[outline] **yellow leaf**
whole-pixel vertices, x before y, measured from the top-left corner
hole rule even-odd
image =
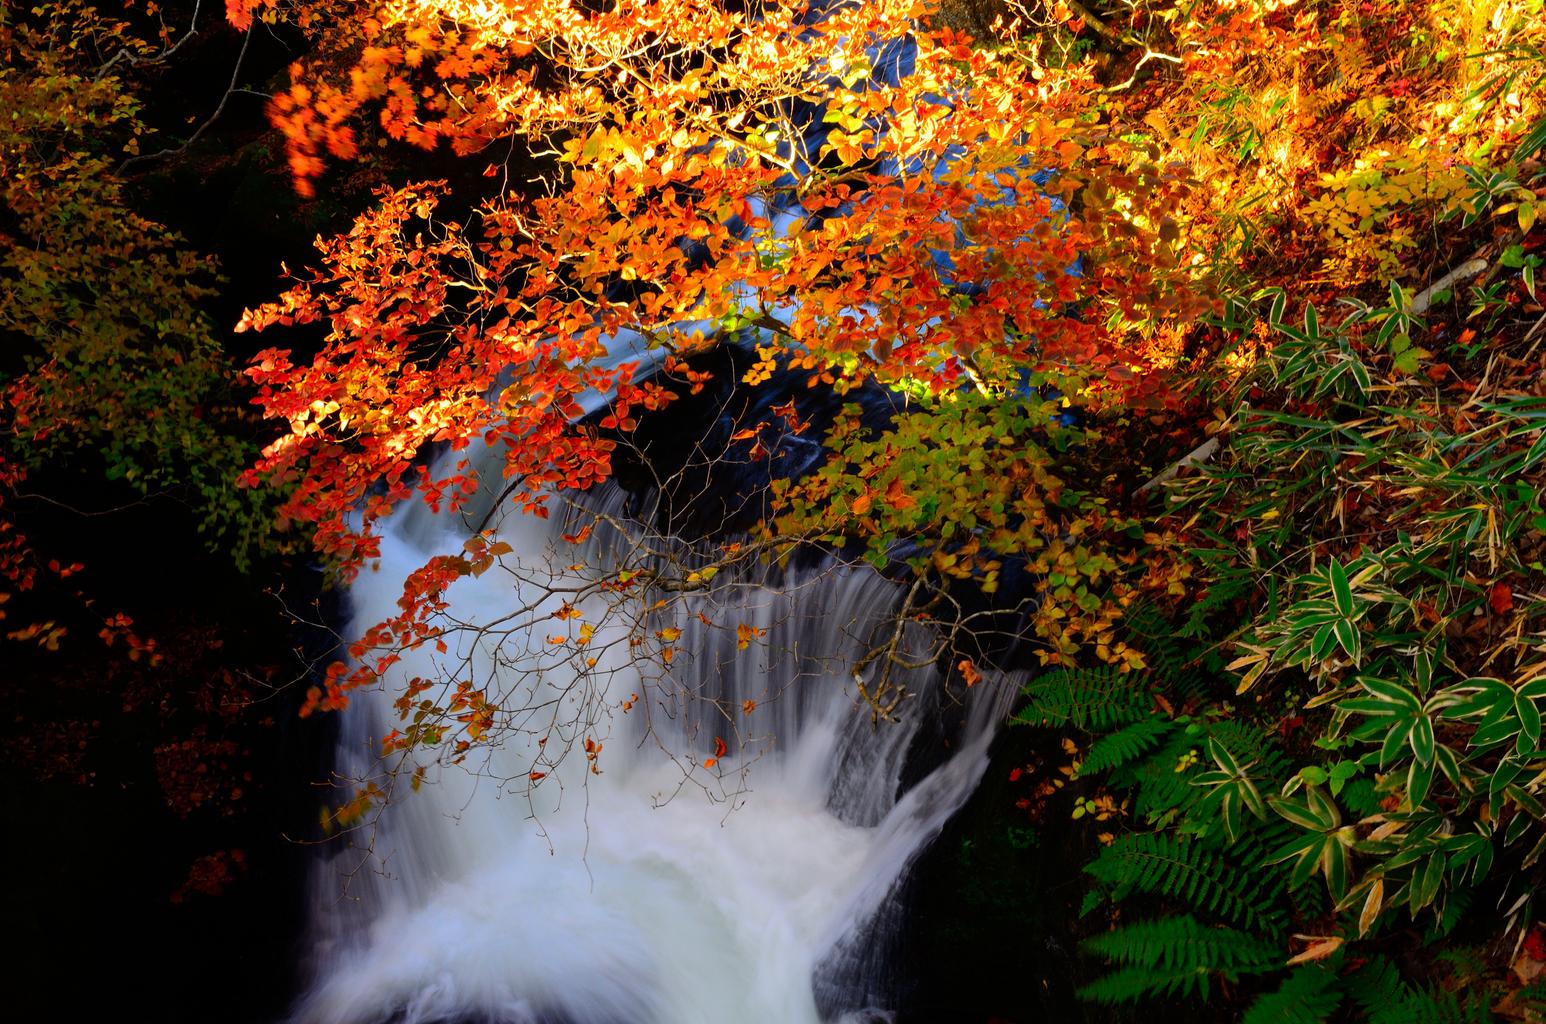
[[[1267,661],[1262,660],[1246,672],[1237,688],[1237,695],[1243,695],[1259,680],[1267,666]]]
[[[1382,878],[1376,878],[1369,891],[1360,914],[1358,924],[1360,937],[1365,935],[1376,919],[1382,907],[1384,883]]]

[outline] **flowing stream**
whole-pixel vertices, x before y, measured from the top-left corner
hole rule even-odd
[[[579,545],[562,538],[577,516],[543,518],[511,512],[498,524],[498,536],[513,548],[493,570],[453,585],[448,615],[465,626],[442,655],[426,647],[393,668],[383,691],[359,693],[343,715],[336,761],[340,777],[381,777],[380,738],[400,722],[392,703],[412,676],[471,679],[498,697],[498,739],[453,767],[428,767],[424,786],[410,794],[404,768],[384,812],[315,873],[314,981],[295,1011],[297,1021],[335,1024],[462,1021],[692,1024],[884,1019],[896,982],[887,969],[888,932],[902,925],[895,890],[908,865],[975,788],[1013,686],[1002,677],[949,693],[935,668],[901,670],[894,680],[914,695],[879,724],[856,694],[854,668],[892,624],[902,590],[875,572],[833,563],[789,571],[766,568],[721,573],[708,588],[656,611],[603,590],[577,601],[575,617],[554,618],[567,600],[616,567],[631,538],[602,526]],[[356,630],[392,613],[405,575],[436,553],[459,553],[469,532],[463,516],[412,508],[393,516],[379,563],[353,586],[348,600]],[[609,484],[579,514],[601,510],[625,525],[623,495]],[[673,638],[671,663],[628,642],[646,631]],[[907,626],[902,649],[921,651],[929,640],[923,626]],[[910,757],[915,785],[901,784]]]

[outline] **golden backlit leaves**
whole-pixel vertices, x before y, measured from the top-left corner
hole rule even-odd
[[[1424,214],[1457,196],[1449,142],[1494,129],[1424,108],[1439,97],[1441,72],[1399,67],[1400,55],[1337,12],[1310,5],[1253,5],[1211,0],[1138,27],[1155,49],[1129,55],[1131,80],[1101,79],[1095,61],[1043,61],[1037,48],[979,47],[949,30],[920,28],[926,6],[894,0],[834,6],[813,24],[800,6],[757,5],[754,15],[713,0],[654,0],[612,7],[551,0],[402,0],[362,6],[315,32],[316,48],[271,105],[300,190],[384,137],[489,163],[497,141],[545,152],[554,162],[539,190],[509,192],[496,172],[476,207],[445,215],[446,186],[427,181],[385,191],[348,233],[321,242],[321,272],[243,318],[243,328],[321,323],[329,337],[308,366],[272,348],[249,371],[266,414],[289,427],[250,475],[290,486],[284,516],[313,530],[319,549],[346,573],[377,552],[373,528],[394,504],[415,495],[438,507],[460,507],[476,487],[464,467],[438,481],[414,470],[429,446],[485,442],[503,452],[514,504],[541,515],[554,489],[587,488],[610,475],[614,439],[676,394],[603,364],[604,340],[627,331],[666,353],[665,370],[703,389],[682,358],[726,333],[756,329],[758,358],[743,380],[755,387],[784,367],[842,395],[873,381],[917,400],[883,440],[837,430],[826,444],[841,455],[801,484],[774,491],[776,527],[789,534],[861,541],[877,565],[900,537],[930,546],[922,568],[997,590],[1003,554],[1017,555],[1044,585],[1033,623],[1053,662],[1090,652],[1130,671],[1141,660],[1112,637],[1129,584],[1108,546],[1132,524],[1095,498],[1072,497],[1048,447],[1058,437],[1035,394],[1054,390],[1092,416],[1177,409],[1174,371],[1221,343],[1201,323],[1221,311],[1222,273],[1233,265],[1294,286],[1308,264],[1329,278],[1357,266],[1396,269]],[[369,638],[365,651],[439,640],[431,623],[459,564],[432,564],[410,579],[402,615]],[[908,24],[918,45],[910,76],[891,84],[873,74],[874,42],[893,39]],[[585,392],[617,393],[600,431],[574,428]],[[1177,558],[1145,565],[1142,584],[1172,591],[1187,584]],[[790,109],[824,103],[824,136],[808,148]],[[759,425],[735,435],[757,460],[775,456]],[[1269,234],[1253,235],[1252,211],[1267,211]],[[350,686],[375,678],[368,663],[346,677]],[[1511,109],[1526,117],[1539,101],[1520,95]],[[709,324],[693,342],[680,324]]]

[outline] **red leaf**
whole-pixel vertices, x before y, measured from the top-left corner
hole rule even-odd
[[[1523,947],[1523,952],[1535,961],[1546,961],[1546,935],[1538,925],[1527,934]]]
[[[1489,592],[1488,603],[1495,614],[1502,615],[1513,609],[1514,605],[1511,587],[1506,582],[1499,582],[1492,585]]]
[[[247,0],[225,0],[227,22],[241,32],[250,29],[253,19],[252,9],[256,4]]]

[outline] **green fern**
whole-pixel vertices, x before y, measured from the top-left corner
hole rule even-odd
[[[1376,955],[1370,957],[1361,968],[1351,974],[1345,985],[1365,1014],[1371,1016],[1384,1007],[1397,1005],[1405,1000],[1410,990],[1390,960],[1382,956]]]
[[[1267,732],[1256,725],[1236,720],[1214,722],[1208,729],[1208,735],[1226,748],[1239,764],[1253,764],[1252,775],[1257,778],[1271,778],[1286,777],[1289,773],[1290,764],[1276,735]]]
[[[1140,720],[1116,732],[1104,736],[1089,748],[1079,768],[1079,776],[1084,777],[1105,772],[1137,760],[1160,744],[1163,738],[1175,728],[1175,722],[1158,716]]]
[[[1365,817],[1382,812],[1381,799],[1372,780],[1368,778],[1355,778],[1348,783],[1338,795],[1338,799],[1350,814],[1360,817]]]
[[[1190,638],[1202,638],[1210,635],[1213,617],[1242,596],[1252,592],[1256,581],[1250,574],[1238,573],[1216,579],[1209,583],[1205,594],[1190,605],[1186,618],[1177,631],[1178,636]]]
[[[1341,1004],[1343,994],[1336,986],[1338,981],[1336,974],[1320,965],[1307,965],[1294,970],[1277,990],[1260,997],[1251,1005],[1240,1024],[1323,1024]]]
[[[1471,890],[1463,888],[1447,888],[1434,903],[1435,918],[1426,931],[1423,940],[1425,944],[1432,944],[1448,936],[1456,927],[1471,905],[1473,894]]]
[[[1176,641],[1174,628],[1168,615],[1156,605],[1146,601],[1138,601],[1124,611],[1123,622],[1129,635],[1128,641],[1144,651],[1149,668],[1160,682],[1167,683],[1186,670],[1191,651]]]
[[[1191,782],[1195,771],[1183,769],[1183,758],[1199,747],[1200,739],[1185,730],[1176,730],[1168,735],[1165,741],[1157,750],[1141,761],[1129,763],[1113,771],[1107,783],[1113,788],[1127,788],[1136,790],[1134,809],[1147,820],[1155,822],[1175,811],[1189,807],[1203,795]]]
[[[1144,717],[1149,707],[1148,689],[1145,673],[1121,673],[1114,665],[1087,669],[1056,669],[1036,678],[1022,691],[1028,699],[1028,705],[1011,719],[1018,724],[1056,726],[1072,725],[1077,728],[1104,731],[1134,722]]]
[[[1220,915],[1237,924],[1276,938],[1284,929],[1284,916],[1275,899],[1275,874],[1251,870],[1256,865],[1232,863],[1224,859],[1222,850],[1200,841],[1159,833],[1140,833],[1122,836],[1103,849],[1083,870],[1111,890],[1113,900],[1122,900],[1135,890],[1185,901],[1191,906]]]
[[[1217,977],[1232,982],[1243,976],[1273,970],[1282,959],[1277,945],[1233,929],[1207,927],[1191,916],[1183,915],[1139,922],[1085,941],[1084,950],[1103,957],[1118,969],[1077,991],[1081,998],[1103,1003],[1129,1002],[1156,995],[1208,995],[1211,982]]]
[[[1474,996],[1466,998],[1455,992],[1440,990],[1431,991],[1413,990],[1398,1004],[1388,1005],[1370,1013],[1369,1024],[1491,1024],[1494,1020],[1484,989],[1480,998]]]
[[[1405,982],[1388,959],[1376,955],[1346,980],[1345,985],[1366,1015],[1367,1024],[1490,1024],[1494,1020],[1485,989],[1469,998],[1442,989],[1428,990],[1417,988]]]

